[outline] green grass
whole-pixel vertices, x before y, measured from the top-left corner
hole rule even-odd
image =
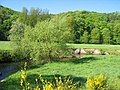
[[[10,44],[10,41],[0,41],[0,50],[12,50],[12,48]]]
[[[112,45],[98,44],[66,44],[71,48],[92,48],[105,49],[120,49],[120,45]],[[12,50],[12,48],[10,44],[10,41],[0,41],[0,49],[3,50]]]
[[[70,75],[78,80],[82,80],[83,82],[84,83],[87,77],[97,74],[105,74],[108,78],[109,84],[112,85],[112,89],[113,87],[118,88],[114,90],[119,90],[120,88],[119,83],[120,85],[120,56],[105,56],[99,55],[101,56],[84,56],[84,58],[71,60],[67,61],[62,61],[49,63],[44,65],[38,65],[35,67],[33,67],[27,71],[29,78],[32,79],[32,83],[33,82],[36,76],[43,75],[43,77],[53,77],[55,75],[66,76]],[[19,85],[20,79],[19,81],[20,73],[21,72],[18,72],[6,78],[6,81],[4,83],[0,84],[5,87],[4,90],[19,90]]]
[[[114,49],[115,48],[120,49],[120,45],[111,45],[99,44],[66,44],[71,48],[93,48],[104,49],[108,49],[113,48]]]

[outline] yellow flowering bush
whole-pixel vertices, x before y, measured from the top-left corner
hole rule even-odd
[[[107,78],[102,74],[98,75],[96,75],[91,77],[87,79],[86,85],[88,89],[89,90],[105,90],[107,86]]]
[[[54,90],[53,87],[52,83],[48,82],[44,85],[43,90]]]
[[[67,77],[62,79],[61,77],[55,77],[55,83],[54,84],[46,80],[44,80],[40,75],[39,80],[43,83],[40,83],[43,85],[38,85],[40,84],[37,78],[36,80],[35,78],[36,83],[34,87],[30,86],[32,85],[27,81],[27,74],[26,69],[27,63],[25,63],[24,67],[21,71],[20,84],[22,86],[23,90],[77,90],[76,84],[72,82],[72,81],[69,76],[67,79]],[[40,87],[41,86],[43,87]]]
[[[56,89],[59,90],[76,90],[77,86],[76,88],[76,84],[74,84],[70,78],[64,78],[63,81],[61,77],[58,78],[54,78],[56,79]]]

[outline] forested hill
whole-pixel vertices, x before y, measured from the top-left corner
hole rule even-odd
[[[48,12],[40,10],[41,9],[36,9],[32,8],[29,12],[26,8],[23,8],[23,10],[18,16],[18,12],[12,10],[8,8],[6,8],[2,6],[0,6],[0,40],[6,40],[8,34],[7,34],[11,27],[12,22],[18,18],[21,23],[28,25],[32,27],[34,27],[38,21],[49,20],[47,19],[55,18],[56,16],[60,18],[66,18],[69,24],[68,27],[70,27],[72,30],[74,34],[74,38],[73,42],[76,43],[85,43],[102,44],[120,44],[120,14],[119,12],[107,13],[101,13],[85,11],[73,11],[57,14],[49,14]]]
[[[9,33],[8,32],[10,29],[13,21],[15,21],[18,17],[19,12],[13,10],[9,8],[5,7],[1,5],[0,6],[0,40],[7,40]]]
[[[74,42],[77,43],[86,43],[103,44],[120,44],[120,14],[119,12],[107,13],[101,13],[85,11],[76,11],[72,12],[73,11],[65,13],[57,14],[61,17],[65,17],[65,16],[69,17],[68,20],[71,24],[71,26],[75,34],[75,38]]]

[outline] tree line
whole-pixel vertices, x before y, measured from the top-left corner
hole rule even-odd
[[[107,13],[101,13],[85,11],[72,11],[64,13],[56,14],[51,14],[47,11],[49,10],[44,10],[36,8],[31,8],[29,12],[26,8],[23,8],[22,12],[17,13],[10,9],[0,9],[0,40],[8,40],[9,31],[11,28],[11,24],[12,26],[13,22],[18,21],[24,24],[25,25],[32,27],[36,27],[34,26],[38,23],[36,22],[41,22],[46,20],[50,21],[53,18],[57,16],[56,21],[58,18],[62,18],[61,19],[66,17],[66,18],[68,25],[69,23],[68,28],[71,28],[73,35],[74,33],[74,38],[70,41],[73,43],[77,43],[94,44],[120,44],[120,14],[119,12]],[[9,15],[5,13],[9,13],[9,14],[11,15]],[[2,5],[1,8],[3,8]],[[10,14],[10,13],[12,12],[12,14]]]
[[[67,20],[72,23],[71,25],[72,29],[74,32],[75,39],[73,41],[74,43],[78,43],[93,44],[120,44],[120,14],[119,12],[109,13],[100,13],[84,11],[73,11],[75,12],[70,12],[61,14],[62,17],[67,16],[71,19]]]

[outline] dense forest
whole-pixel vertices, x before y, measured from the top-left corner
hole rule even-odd
[[[11,32],[9,32],[9,31],[14,23],[15,22],[19,22],[27,26],[34,27],[39,22],[45,21],[49,21],[53,19],[60,20],[58,24],[64,22],[64,20],[67,20],[67,28],[70,29],[73,34],[72,34],[70,42],[74,43],[97,44],[120,44],[120,14],[119,12],[107,13],[103,13],[84,11],[71,11],[63,13],[57,14],[51,14],[47,11],[49,10],[44,10],[36,8],[31,8],[29,12],[26,8],[25,9],[24,7],[22,12],[17,12],[8,8],[1,6],[0,7],[0,40],[9,40],[9,37],[8,37]],[[65,28],[63,25],[63,29]],[[14,33],[13,31],[12,33]],[[46,26],[47,28],[47,25]],[[57,31],[57,28],[56,29]]]
[[[0,7],[0,41],[10,40],[8,39],[9,33],[10,28],[11,30],[11,26],[14,21],[16,21],[17,17],[18,19],[19,12],[18,12],[6,7],[3,7],[1,4]]]

